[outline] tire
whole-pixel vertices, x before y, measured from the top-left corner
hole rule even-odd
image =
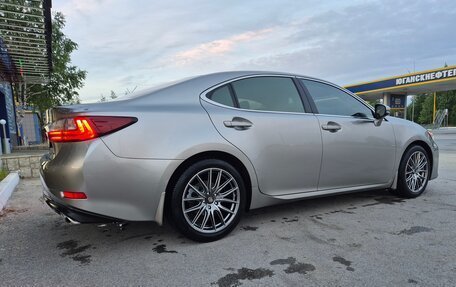
[[[429,156],[423,147],[416,145],[408,149],[405,153],[400,163],[398,175],[398,184],[397,195],[407,198],[415,198],[422,194],[426,189],[429,179],[431,168]]]
[[[245,209],[246,195],[246,191],[244,183],[238,171],[231,165],[224,161],[216,159],[205,159],[193,164],[184,171],[179,178],[173,188],[170,205],[171,209],[171,216],[175,226],[183,235],[195,241],[204,242],[208,242],[217,240],[227,235],[236,227]],[[211,182],[210,187],[209,191],[209,182]]]

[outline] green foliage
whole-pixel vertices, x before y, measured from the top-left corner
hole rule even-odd
[[[411,120],[412,118],[413,109],[414,109],[414,116],[413,118],[415,122],[425,125],[434,123],[433,122],[434,97],[433,94],[424,94],[415,96],[413,108],[413,102],[407,108],[407,119]],[[436,96],[436,110],[448,109],[448,122],[449,126],[456,126],[456,90],[451,91],[438,92]]]
[[[412,98],[412,102],[411,103],[407,108],[407,118],[408,120],[412,120],[413,118],[413,121],[418,122],[419,120],[419,116],[421,112],[423,103],[426,98],[426,95],[420,94],[422,95],[417,95]]]
[[[71,53],[77,49],[78,45],[66,36],[62,31],[65,25],[65,18],[62,13],[58,12],[53,15],[52,26],[52,56],[53,68],[49,83],[42,85],[34,85],[26,90],[26,102],[42,113],[47,109],[57,105],[79,103],[79,95],[77,90],[83,87],[83,82],[86,76],[87,72],[71,64]]]
[[[119,97],[117,95],[112,89],[110,92],[110,98],[105,98],[107,97],[103,95],[105,94],[101,94],[100,97],[99,103],[100,102],[106,102],[110,100],[113,100]]]
[[[111,91],[111,96],[110,94],[111,99],[116,99],[118,97],[116,93],[112,90]]]
[[[432,124],[433,122],[433,102],[434,100],[432,95],[429,95],[424,97],[424,101],[421,106],[422,110],[421,110],[419,115],[418,122],[422,124]]]
[[[0,169],[0,181],[3,180],[7,175],[8,177],[9,171],[5,169]]]
[[[456,126],[456,90],[452,90],[454,91],[450,91],[438,93],[437,100],[437,109],[448,109],[448,124],[451,126]]]
[[[380,102],[380,100],[364,100],[368,103],[373,107],[375,107],[375,103],[376,104]]]

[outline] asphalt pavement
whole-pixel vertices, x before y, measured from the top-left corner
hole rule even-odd
[[[456,133],[436,134],[436,138],[440,148],[440,177],[429,183],[426,193],[415,199],[404,200],[381,190],[314,199],[252,211],[243,218],[235,231],[222,240],[205,244],[193,242],[181,236],[171,226],[160,227],[152,223],[132,223],[121,229],[114,225],[69,225],[38,200],[41,190],[39,180],[22,180],[0,218],[0,286],[236,286],[456,286]]]

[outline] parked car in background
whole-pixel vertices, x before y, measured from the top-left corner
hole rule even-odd
[[[174,226],[189,238],[199,241],[217,240],[232,231],[245,211],[297,199],[376,189],[393,189],[399,195],[411,198],[423,194],[429,180],[438,176],[438,148],[431,133],[415,123],[389,116],[389,108],[381,104],[372,107],[352,93],[331,83],[310,77],[284,73],[266,72],[225,72],[200,76],[145,91],[118,101],[57,107],[52,110],[53,123],[49,127],[50,153],[41,159],[41,176],[44,189],[44,197],[49,206],[72,222],[154,221],[162,225],[164,214],[168,214]]]

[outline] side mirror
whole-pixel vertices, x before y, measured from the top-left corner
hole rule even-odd
[[[377,104],[375,105],[375,109],[374,118],[377,119],[382,119],[387,116],[390,115],[390,107],[386,105],[382,104]]]

